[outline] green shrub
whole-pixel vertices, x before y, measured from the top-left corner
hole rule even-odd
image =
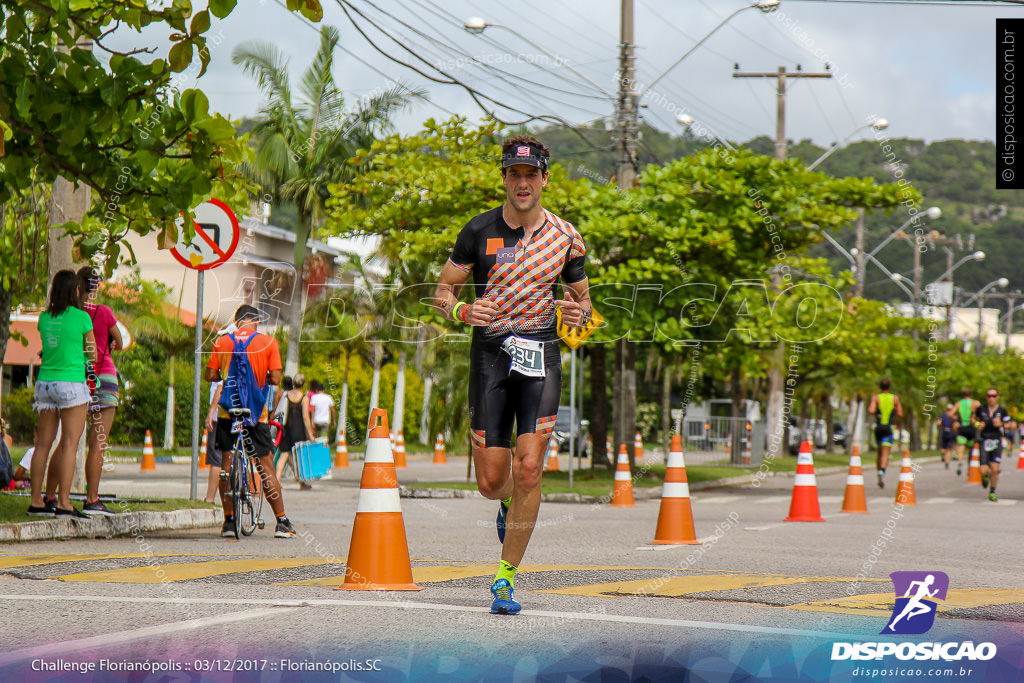
[[[34,439],[34,432],[37,416],[32,407],[34,399],[34,390],[26,387],[15,390],[3,397],[2,409],[4,418],[8,421],[9,431],[15,443],[26,444],[31,443]]]

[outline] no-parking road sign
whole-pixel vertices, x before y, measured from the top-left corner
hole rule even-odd
[[[234,252],[238,244],[240,229],[237,217],[231,209],[219,199],[214,198],[196,207],[194,224],[195,234],[191,242],[186,243],[184,236],[184,214],[179,220],[179,240],[171,252],[174,258],[187,267],[198,270],[206,270],[214,268],[226,262]]]

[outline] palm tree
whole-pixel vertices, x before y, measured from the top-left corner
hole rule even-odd
[[[347,162],[361,149],[368,149],[375,138],[393,131],[389,116],[423,94],[423,90],[411,90],[400,84],[362,99],[353,107],[348,107],[332,73],[334,53],[339,41],[339,31],[333,26],[322,26],[320,48],[302,78],[297,94],[293,95],[288,75],[287,61],[273,44],[252,41],[241,44],[233,52],[232,61],[254,80],[268,98],[250,135],[257,148],[254,163],[242,167],[243,172],[278,200],[295,205],[299,218],[294,251],[294,274],[289,320],[289,337],[285,373],[294,374],[298,369],[301,329],[304,307],[303,271],[307,241],[324,219],[324,201],[329,195],[328,186],[354,177],[359,168]]]

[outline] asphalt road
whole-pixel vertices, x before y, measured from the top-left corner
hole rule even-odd
[[[241,541],[221,539],[217,530],[153,533],[138,537],[41,542],[5,546],[0,553],[0,591],[8,618],[0,623],[0,677],[4,680],[598,680],[901,680],[1016,681],[1024,659],[1024,474],[1009,460],[996,503],[937,462],[924,464],[914,483],[918,506],[893,507],[898,468],[890,467],[884,491],[874,486],[874,470],[866,467],[869,514],[840,514],[845,474],[817,477],[823,523],[786,523],[792,488],[791,476],[692,494],[697,545],[651,547],[660,501],[638,501],[636,508],[546,502],[515,589],[524,611],[516,617],[491,616],[488,591],[500,552],[493,526],[496,504],[480,499],[402,499],[413,577],[423,590],[406,592],[340,591],[357,500],[360,462],[306,493],[289,484],[284,501],[300,537],[275,540],[269,528]],[[878,636],[893,614],[893,571],[945,572],[951,588],[930,630],[924,635]],[[835,642],[994,642],[999,653],[987,661],[831,660]],[[105,475],[105,492],[151,496],[188,495],[188,466],[160,464],[156,473],[142,475],[126,464]],[[465,477],[464,459],[440,468],[413,457],[399,481]],[[52,669],[101,667],[84,676]],[[873,678],[857,667],[884,669]],[[166,676],[149,673],[152,667],[172,669]]]

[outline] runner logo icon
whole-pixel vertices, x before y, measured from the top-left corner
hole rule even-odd
[[[932,627],[937,609],[936,599],[945,601],[949,585],[949,578],[945,573],[938,571],[915,572],[910,570],[890,573],[896,597],[891,619],[880,634],[923,634]]]

